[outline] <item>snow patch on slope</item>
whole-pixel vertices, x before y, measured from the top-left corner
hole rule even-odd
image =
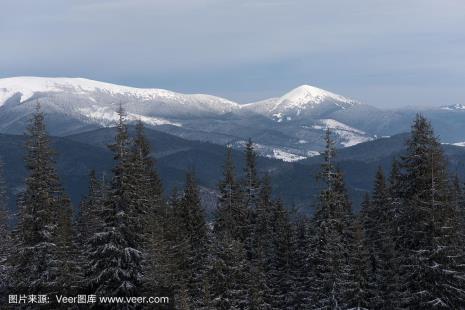
[[[333,119],[322,119],[317,121],[317,124],[312,126],[313,129],[322,130],[331,129],[333,133],[335,133],[341,140],[341,144],[345,147],[352,146],[361,143],[373,140],[373,138],[368,136],[365,132],[352,127],[340,122]]]
[[[82,107],[78,109],[81,113],[94,122],[96,122],[100,125],[104,127],[114,126],[117,122],[119,120],[119,116],[117,112],[107,107],[97,106],[99,105],[94,105],[90,107]],[[176,122],[173,122],[163,118],[153,117],[149,117],[138,114],[132,113],[127,113],[126,119],[130,122],[142,121],[144,123],[152,126],[169,125],[180,127],[183,125]]]
[[[274,149],[272,155],[267,155],[267,157],[272,158],[278,159],[287,162],[293,162],[301,160],[307,158],[304,156],[302,156],[294,154],[278,149]]]

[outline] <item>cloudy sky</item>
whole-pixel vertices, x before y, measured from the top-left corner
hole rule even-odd
[[[0,77],[24,75],[82,77],[134,86],[163,88],[183,92],[199,92],[215,94],[242,102],[247,102],[282,94],[301,84],[310,84],[380,107],[423,106],[465,103],[465,1],[461,0],[300,0],[68,0],[2,0],[0,10]]]

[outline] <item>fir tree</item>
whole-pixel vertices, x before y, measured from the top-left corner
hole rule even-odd
[[[219,238],[215,239],[212,256],[213,254],[212,268],[208,276],[210,288],[212,309],[249,309],[251,299],[250,292],[251,282],[249,264],[243,244],[241,242],[230,237],[226,233]]]
[[[247,237],[247,233],[249,228],[248,223],[248,212],[243,203],[241,189],[236,177],[234,165],[232,157],[232,148],[228,147],[224,166],[223,179],[219,184],[219,189],[220,195],[215,216],[216,217],[214,230],[216,235],[226,234],[230,237],[238,240],[244,243]]]
[[[26,289],[28,293],[49,293],[53,292],[62,285],[60,277],[61,266],[67,265],[67,259],[70,255],[61,241],[60,233],[65,229],[64,223],[70,221],[68,212],[69,202],[61,186],[55,169],[54,152],[50,146],[50,141],[45,129],[44,117],[39,105],[28,129],[29,138],[27,144],[26,166],[29,173],[26,182],[26,188],[18,200],[19,220],[15,241],[16,245],[16,250],[12,257],[13,269],[11,285],[17,288]]]
[[[366,233],[361,222],[356,222],[354,228],[352,252],[350,254],[350,275],[348,283],[348,290],[347,290],[344,302],[348,305],[350,309],[379,309],[373,305],[373,289],[369,283],[370,279],[369,272],[374,272],[370,269],[372,262],[372,255],[369,254],[367,247]]]
[[[179,257],[183,256],[182,263],[179,267],[179,271],[183,276],[184,285],[187,290],[191,306],[198,307],[202,307],[202,291],[203,279],[205,272],[205,265],[208,245],[207,232],[207,228],[201,203],[199,189],[196,182],[194,172],[189,172],[186,176],[186,182],[183,196],[176,208],[175,213],[178,232],[177,233],[181,240],[186,241],[186,246],[183,251],[178,254]]]
[[[141,288],[142,274],[142,255],[141,251],[142,243],[140,232],[143,227],[141,220],[137,184],[137,176],[131,156],[129,139],[123,110],[120,106],[119,113],[119,120],[116,131],[115,143],[109,147],[114,153],[116,164],[113,170],[113,177],[110,191],[103,207],[102,216],[104,223],[103,230],[94,234],[90,241],[94,250],[91,254],[91,272],[93,276],[89,279],[90,290],[100,296],[138,296]]]
[[[391,275],[386,274],[388,268],[393,264],[394,246],[392,238],[392,214],[389,196],[389,190],[385,179],[383,170],[380,166],[376,173],[375,177],[372,200],[365,203],[362,209],[362,219],[364,235],[369,256],[369,276],[367,290],[369,290],[370,305],[374,308],[380,308],[384,305],[389,304],[387,294],[392,293]]]
[[[403,171],[401,180],[402,188],[401,195],[405,209],[402,220],[401,233],[398,241],[402,251],[400,262],[404,295],[403,304],[413,309],[436,308],[460,308],[465,306],[465,300],[463,264],[463,250],[460,245],[459,227],[454,223],[457,216],[456,210],[449,200],[449,180],[444,156],[441,145],[434,135],[431,125],[423,116],[417,114],[407,145],[406,155],[402,159],[401,166]]]
[[[259,197],[260,184],[257,172],[257,155],[253,143],[251,139],[249,139],[246,145],[245,154],[245,166],[244,170],[245,174],[243,182],[244,191],[244,198],[246,207],[251,208],[255,208]]]
[[[311,259],[313,279],[314,283],[312,289],[312,306],[316,308],[328,308],[335,309],[344,308],[350,280],[350,269],[349,258],[352,244],[351,221],[352,217],[351,210],[351,205],[348,199],[342,175],[334,163],[335,151],[334,142],[331,137],[331,133],[328,128],[325,136],[326,146],[324,154],[324,160],[319,177],[324,183],[325,187],[320,194],[319,204],[314,219],[315,230],[313,239]]]
[[[8,208],[8,204],[7,189],[6,182],[3,175],[3,164],[0,158],[0,291],[6,287],[8,269],[7,266],[7,259],[8,255],[12,249],[11,246],[11,236],[9,226],[9,222],[10,218]]]

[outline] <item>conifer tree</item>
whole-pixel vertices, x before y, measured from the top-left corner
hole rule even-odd
[[[19,221],[15,239],[16,245],[16,250],[11,260],[13,264],[13,271],[10,285],[27,289],[28,293],[48,293],[56,291],[61,284],[59,277],[61,266],[68,264],[66,258],[69,254],[59,238],[61,232],[65,229],[64,222],[70,221],[68,212],[69,200],[63,192],[55,167],[54,158],[55,154],[50,145],[50,140],[45,129],[44,115],[38,106],[28,129],[29,138],[27,144],[26,166],[28,173],[26,180],[26,187],[18,201]]]
[[[254,148],[254,145],[251,139],[249,139],[246,145],[245,154],[245,166],[244,171],[245,173],[243,183],[244,191],[244,196],[245,204],[247,208],[255,208],[259,197],[260,184],[257,171],[257,154]]]
[[[137,187],[138,192],[137,196],[139,200],[139,204],[142,209],[141,212],[147,218],[156,217],[158,212],[159,212],[163,201],[163,187],[159,176],[155,166],[156,161],[151,156],[151,147],[145,136],[143,123],[139,121],[136,126],[136,132],[132,148],[132,158],[136,175]],[[148,227],[148,223],[144,223],[145,226],[144,231],[151,228]]]
[[[353,242],[352,251],[349,258],[350,264],[350,274],[344,303],[348,305],[350,309],[377,309],[373,304],[373,289],[370,284],[370,266],[372,257],[368,251],[366,236],[363,225],[359,220],[354,225]]]
[[[351,205],[348,199],[342,175],[335,165],[334,158],[336,152],[329,128],[325,136],[326,147],[324,154],[324,158],[319,177],[324,182],[325,188],[320,192],[319,202],[314,219],[315,230],[313,239],[311,259],[313,279],[314,283],[312,289],[312,307],[337,309],[346,307],[346,296],[350,279],[350,270],[349,259],[352,243],[351,222],[352,218]]]
[[[80,202],[80,212],[78,222],[79,239],[82,247],[86,248],[89,244],[90,239],[94,236],[94,234],[103,230],[102,213],[103,205],[106,199],[106,190],[104,181],[98,179],[95,170],[92,170],[89,175],[89,183],[87,196]]]
[[[93,251],[91,255],[92,276],[89,280],[90,290],[98,295],[109,296],[138,296],[141,290],[142,274],[142,239],[140,233],[143,226],[141,219],[137,185],[136,174],[131,156],[129,140],[124,110],[120,106],[119,113],[119,120],[116,129],[115,143],[109,146],[114,153],[116,164],[113,170],[113,177],[108,197],[103,206],[102,218],[104,222],[103,231],[96,233],[91,239]]]
[[[205,267],[208,244],[207,233],[207,228],[201,203],[199,190],[193,171],[186,174],[186,181],[184,193],[175,211],[176,218],[175,222],[177,226],[177,233],[180,238],[186,242],[186,247],[177,255],[183,258],[179,270],[182,274],[188,294],[191,305],[195,307],[201,307],[203,302],[202,293],[203,278],[205,273]]]
[[[380,166],[376,173],[375,177],[372,200],[365,203],[361,211],[363,229],[366,245],[369,255],[369,273],[368,286],[370,302],[371,307],[380,308],[388,303],[386,294],[392,293],[391,275],[385,273],[389,271],[385,268],[390,268],[393,262],[394,256],[394,247],[392,230],[392,214],[389,196],[389,190],[385,179],[383,170]]]
[[[9,226],[9,222],[10,218],[9,216],[8,205],[7,188],[3,173],[3,163],[0,158],[0,291],[6,287],[7,277],[7,259],[8,255],[12,249],[11,246],[11,236]]]
[[[226,160],[223,169],[223,180],[218,184],[220,195],[215,216],[216,217],[214,230],[217,235],[227,234],[231,238],[236,239],[244,243],[246,239],[249,227],[248,224],[248,214],[247,209],[243,204],[241,188],[236,178],[234,163],[232,157],[232,147],[227,147]]]
[[[212,268],[208,276],[213,309],[250,309],[251,298],[250,293],[251,282],[249,264],[243,244],[241,242],[230,237],[225,233],[219,238],[215,238],[213,246],[213,254]]]
[[[312,227],[310,219],[303,217],[294,224],[294,258],[292,261],[292,274],[294,283],[293,286],[293,303],[295,309],[300,309],[311,308],[313,301],[311,289],[313,282],[312,272],[314,267],[310,259],[310,255],[312,250],[311,245],[313,240],[311,234]]]
[[[455,221],[458,215],[453,205],[449,200],[449,181],[446,164],[442,148],[434,133],[430,123],[422,115],[418,115],[413,123],[410,137],[407,142],[406,154],[402,159],[401,197],[403,202],[404,212],[401,227],[401,234],[398,241],[401,248],[400,263],[404,295],[403,304],[413,309],[435,308],[462,308],[465,304],[463,257],[463,250],[460,245],[459,229]]]

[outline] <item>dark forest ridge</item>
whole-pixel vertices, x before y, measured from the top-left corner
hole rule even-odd
[[[62,294],[72,289],[75,295],[87,292],[97,296],[140,296],[144,294],[159,296],[161,286],[176,308],[237,309],[273,308],[318,309],[366,309],[393,308],[432,309],[437,307],[459,309],[465,307],[465,198],[459,176],[449,172],[447,157],[429,122],[418,114],[405,141],[405,135],[369,142],[384,146],[400,146],[401,154],[389,153],[390,165],[387,178],[382,167],[377,165],[372,192],[365,192],[360,212],[356,215],[345,184],[350,172],[342,170],[330,128],[325,131],[325,149],[321,156],[295,164],[266,159],[280,164],[319,176],[318,186],[302,180],[307,188],[314,188],[316,199],[306,201],[316,211],[311,215],[289,208],[274,196],[271,175],[275,166],[264,170],[269,173],[260,173],[258,167],[264,163],[258,156],[251,140],[247,142],[239,170],[231,147],[223,148],[222,172],[216,185],[217,194],[209,198],[216,202],[212,215],[208,217],[196,174],[211,168],[207,166],[188,166],[182,190],[165,196],[158,166],[164,158],[177,153],[174,147],[155,161],[149,136],[141,121],[129,130],[124,110],[119,107],[117,128],[94,130],[95,145],[91,146],[82,134],[52,141],[46,132],[44,114],[37,108],[26,136],[24,163],[26,170],[23,187],[17,196],[14,231],[8,225],[11,216],[6,205],[8,198],[2,172],[0,176],[0,303],[7,304],[6,291],[11,296],[20,288],[30,294]],[[112,158],[110,174],[97,174],[94,169],[89,174],[88,191],[74,211],[57,170],[54,147],[64,142],[93,153],[109,147],[105,156]],[[344,150],[347,161],[352,162],[356,153],[364,150],[363,144]],[[364,155],[364,162],[369,163],[386,153],[375,151]],[[9,143],[18,143],[17,136],[1,135]],[[289,192],[298,181],[295,177],[288,185]],[[446,146],[454,151],[463,152],[463,148]],[[158,133],[162,144],[166,134]],[[178,139],[186,145],[194,142]],[[312,173],[312,160],[317,162]],[[209,143],[200,143],[204,149]],[[284,179],[275,175],[274,180]]]

